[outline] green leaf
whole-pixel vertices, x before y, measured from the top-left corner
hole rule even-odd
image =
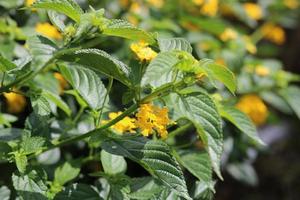
[[[196,181],[194,190],[192,194],[192,196],[194,199],[201,200],[212,200],[214,195],[213,196],[213,191],[210,189],[215,187],[215,182],[213,181],[208,185],[205,183],[201,181]]]
[[[214,85],[216,85],[214,81],[215,80],[217,80],[223,83],[230,91],[230,92],[234,93],[237,87],[235,77],[233,73],[226,67],[221,65],[219,65],[208,59],[202,59],[199,63],[199,65],[207,75],[210,80],[213,84]]]
[[[185,39],[183,38],[170,38],[164,39],[166,38],[160,38],[162,39],[158,39],[158,44],[161,52],[176,50],[180,50],[185,51],[189,53],[192,53],[192,49],[193,50],[190,43]]]
[[[46,194],[48,189],[44,181],[36,171],[31,171],[30,174],[22,175],[24,176],[19,176],[15,174],[12,175],[13,186],[21,197],[22,197],[22,200],[47,200]]]
[[[128,86],[130,85],[129,74],[129,69],[125,64],[101,50],[97,49],[86,49],[82,50],[78,50],[73,53],[75,54],[70,55],[66,55],[61,58],[68,61],[72,63],[78,63],[82,65],[86,66],[91,69],[112,77],[118,80],[122,83]]]
[[[235,108],[234,107],[224,106],[225,107],[220,107],[220,112],[221,116],[225,118],[233,124],[242,132],[245,134],[257,144],[261,145],[265,145],[264,143],[259,137],[255,126],[251,120],[246,114]]]
[[[17,66],[12,62],[8,60],[1,55],[0,56],[0,72],[5,72],[16,68]]]
[[[3,160],[4,160],[8,159],[9,155],[8,155],[12,150],[10,146],[5,142],[0,141],[0,163],[2,159]]]
[[[21,135],[25,132],[21,129],[15,128],[7,128],[3,129],[0,129],[0,141],[3,142],[8,142],[14,140],[15,140],[21,137]]]
[[[116,155],[112,154],[109,153],[104,150],[102,150],[101,153],[101,160],[102,166],[104,170],[104,172],[110,175],[122,174],[125,173],[125,172],[127,168],[127,164],[124,158],[121,156]]]
[[[3,200],[9,200],[10,199],[10,195],[11,193],[9,189],[7,189],[9,188],[5,186],[1,186],[0,189],[0,199]]]
[[[131,186],[131,192],[128,196],[132,199],[144,200],[153,199],[163,190],[163,186],[159,184],[151,177],[141,177],[139,178],[132,178],[130,188]]]
[[[20,145],[23,154],[29,154],[34,153],[38,151],[42,150],[42,148],[45,142],[45,139],[42,137],[37,136],[31,137],[25,134],[24,133],[21,144]]]
[[[270,91],[264,91],[259,94],[262,99],[273,107],[284,113],[288,114],[292,114],[293,112],[293,111],[287,102],[279,95],[274,92]]]
[[[33,109],[35,113],[41,116],[46,116],[50,114],[51,112],[50,105],[48,101],[44,96],[40,95],[35,95],[31,97],[31,102]]]
[[[62,186],[66,183],[74,179],[78,176],[80,171],[80,167],[73,164],[69,162],[65,162],[62,166],[60,166],[55,170],[54,177],[54,182],[57,183]]]
[[[181,118],[185,118],[189,120],[193,123],[197,130],[201,138],[210,157],[211,162],[214,169],[218,176],[222,179],[220,168],[220,162],[223,149],[223,139],[221,122],[221,118],[213,101],[205,92],[200,89],[197,90],[193,89],[191,90],[187,89],[179,93],[181,94],[170,94],[168,104],[167,104],[170,109],[173,108],[174,112],[173,120],[177,120]]]
[[[288,86],[290,87],[280,90],[279,92],[284,99],[286,100],[298,117],[300,120],[300,100],[299,102],[300,96],[300,88],[296,86]]]
[[[77,3],[72,0],[38,0],[29,7],[34,8],[39,8],[48,10],[52,10],[63,14],[69,17],[75,21],[75,22],[79,22],[81,14],[83,14],[83,11]]]
[[[106,89],[98,75],[93,71],[89,69],[79,66],[70,65],[66,66],[67,65],[62,65],[59,67],[60,71],[66,79],[72,86],[79,93],[92,109],[98,109],[102,107],[106,92]]]
[[[149,140],[143,137],[121,137],[119,138],[114,138],[108,139],[102,143],[102,147],[104,150],[113,154],[121,155],[127,157],[140,164],[153,176],[163,183],[167,187],[171,189],[180,196],[186,199],[191,199],[189,196],[183,174],[177,162],[171,154],[169,147],[165,143],[161,141],[157,141]]]
[[[17,168],[20,173],[24,173],[26,170],[26,166],[27,168],[28,163],[26,155],[25,155],[21,153],[15,153],[15,160]]]
[[[116,20],[111,20],[107,26],[104,29],[102,33],[106,35],[115,36],[133,40],[141,40],[146,42],[150,44],[152,44],[156,42],[154,37],[149,33],[148,33],[145,31],[134,26],[128,22],[123,20],[115,19]]]
[[[180,157],[179,156],[180,162],[189,172],[195,176],[201,181],[208,185],[210,185],[210,184],[212,180],[212,169],[207,152],[194,151],[188,152],[190,151],[183,151],[179,153]],[[212,190],[213,192],[213,188],[211,188]]]
[[[148,66],[142,79],[142,85],[145,85],[149,84],[154,87],[158,87],[166,83],[172,82],[174,75],[172,72],[173,71],[173,67],[180,61],[177,57],[175,52],[164,52],[159,54],[152,60]]]
[[[63,21],[62,15],[61,15],[55,11],[51,10],[47,12],[49,18],[52,24],[60,30],[60,32],[64,32],[65,28],[65,25]]]
[[[61,99],[61,97],[51,92],[44,90],[43,89],[42,96],[43,96],[48,100],[54,103],[58,107],[62,110],[69,116],[71,116],[72,111],[71,110],[67,104]]]
[[[245,162],[241,163],[230,163],[226,168],[229,174],[235,178],[237,180],[241,182],[246,183],[252,186],[256,186],[258,183],[258,177],[253,166],[249,163]]]
[[[55,196],[54,200],[67,200],[65,199],[72,200],[102,200],[104,199],[100,196],[100,192],[95,189],[94,187],[84,184],[79,184],[75,183],[75,184],[69,186]]]

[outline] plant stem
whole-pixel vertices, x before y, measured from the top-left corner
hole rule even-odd
[[[174,137],[181,134],[182,133],[183,133],[192,128],[193,128],[193,124],[190,122],[188,122],[188,123],[180,127],[173,131],[168,134],[168,138],[173,137]]]

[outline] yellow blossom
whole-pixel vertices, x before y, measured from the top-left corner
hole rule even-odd
[[[61,39],[62,37],[62,35],[60,33],[55,27],[50,24],[46,22],[47,23],[38,23],[35,28],[36,32],[38,32],[40,34],[53,39]]]
[[[257,51],[256,45],[252,42],[250,37],[248,36],[244,36],[243,38],[245,42],[245,46],[247,51],[252,54],[255,54]]]
[[[246,13],[248,17],[254,20],[260,20],[262,18],[263,14],[263,12],[261,8],[258,4],[254,3],[244,3],[243,6]]]
[[[200,12],[204,15],[210,16],[212,17],[216,15],[218,11],[218,2],[219,4],[218,0],[206,0],[206,1],[201,8]]]
[[[143,10],[141,3],[137,2],[133,2],[131,5],[129,11],[130,9],[130,12],[137,14],[142,14]]]
[[[220,37],[221,40],[225,42],[225,41],[232,40],[236,39],[238,36],[237,32],[234,30],[230,28],[226,28],[219,37]]]
[[[162,138],[167,138],[167,133],[168,135],[167,129],[167,125],[171,123],[171,122],[168,116],[168,109],[166,108],[160,108],[151,104],[142,104],[139,109],[138,113],[136,115],[137,119],[136,124],[140,129],[143,136],[148,136],[153,133],[154,129]]]
[[[35,1],[36,0],[26,0],[25,4],[27,7],[32,5]]]
[[[270,70],[266,67],[261,65],[258,65],[255,69],[255,73],[260,76],[268,76],[270,74]]]
[[[25,109],[26,105],[26,98],[22,95],[12,92],[8,93],[3,93],[4,97],[6,98],[7,106],[7,111],[10,113],[16,114],[21,112]]]
[[[137,128],[135,124],[136,120],[127,116],[112,126],[111,127],[119,133],[124,133],[126,132],[135,133],[135,129]],[[117,117],[123,113],[121,112],[112,112],[108,114],[109,120],[103,120],[102,123],[104,123],[104,124],[111,120],[115,119]]]
[[[130,0],[119,0],[119,4],[123,7],[128,7],[130,3]]]
[[[199,81],[203,80],[203,79],[206,75],[206,74],[201,72],[201,73],[196,74],[196,80]]]
[[[265,38],[279,45],[283,44],[285,41],[285,33],[283,29],[279,26],[269,23],[268,23],[264,25],[261,30],[262,30],[262,34],[263,34]]]
[[[157,53],[154,51],[149,47],[148,48],[148,43],[141,41],[140,42],[131,44],[130,48],[137,56],[140,60],[145,61],[150,61],[157,56]]]
[[[268,114],[268,110],[266,106],[262,100],[261,99],[261,98],[254,94],[250,94],[248,95],[242,96],[238,103],[236,105],[237,108],[249,116],[252,121],[258,126],[264,124],[267,118]]]
[[[299,1],[297,0],[283,0],[284,5],[289,8],[291,9],[295,9],[299,7]]]
[[[68,87],[68,83],[60,73],[56,72],[54,73],[54,77],[58,80],[59,84],[59,88],[60,94],[62,94],[65,88],[66,89]]]
[[[164,0],[147,0],[147,1],[150,5],[155,7],[158,8],[162,8],[162,7],[164,4]]]

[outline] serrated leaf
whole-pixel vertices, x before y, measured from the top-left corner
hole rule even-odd
[[[173,108],[174,114],[174,120],[185,118],[191,121],[195,126],[201,138],[210,157],[211,162],[214,169],[218,176],[222,179],[220,168],[220,162],[223,149],[223,139],[221,123],[221,119],[216,107],[213,101],[204,91],[200,90],[187,90],[180,92],[180,95],[172,93],[168,99],[168,107]]]
[[[191,199],[189,196],[183,174],[177,162],[171,154],[169,147],[165,143],[161,141],[157,141],[149,140],[145,138],[141,137],[132,137],[127,139],[123,138],[118,139],[114,138],[108,139],[102,143],[102,148],[108,152],[115,154],[124,156],[129,158],[136,162],[140,163],[151,174],[160,181],[167,187],[171,189],[180,196],[186,199]]]
[[[55,196],[54,200],[67,200],[65,199],[72,200],[86,200],[84,199],[93,200],[100,200],[104,199],[100,196],[100,194],[97,190],[90,186],[85,184],[76,184],[78,183],[66,187],[62,192],[59,193]]]
[[[31,102],[33,109],[35,113],[41,116],[46,116],[50,114],[51,112],[50,105],[48,101],[44,96],[40,95],[36,95],[31,97]]]
[[[204,73],[206,73],[211,82],[215,85],[216,85],[214,81],[217,80],[224,84],[230,91],[232,93],[234,93],[237,87],[235,77],[233,73],[226,67],[221,65],[219,65],[208,59],[204,59],[199,62],[199,66],[204,70]]]
[[[92,109],[98,109],[102,107],[103,103],[106,93],[106,89],[98,75],[93,71],[89,69],[80,66],[68,65],[62,65],[59,67],[60,71],[66,79],[72,86],[79,93]]]
[[[296,86],[290,86],[287,88],[283,89],[280,91],[279,92],[284,99],[286,100],[293,110],[300,120],[300,100],[299,102],[300,96],[300,88]]]
[[[48,100],[54,103],[58,107],[62,110],[69,116],[71,116],[72,111],[71,110],[67,104],[61,99],[61,97],[51,92],[44,90],[43,89],[42,96],[43,96]]]
[[[25,122],[25,129],[29,131],[30,131],[31,135],[34,136],[41,136],[47,138],[49,138],[50,134],[49,125],[49,116],[41,116],[37,114],[34,112],[32,112],[27,118]]]
[[[48,198],[46,197],[47,189],[48,189],[46,185],[40,176],[36,171],[32,171],[28,174],[21,176],[14,174],[12,176],[13,185],[16,190],[21,197],[22,200],[47,200]]]
[[[19,153],[15,153],[15,160],[17,168],[20,173],[24,173],[26,170],[26,166],[27,168],[28,163],[26,155]]]
[[[0,56],[0,72],[5,72],[16,68],[17,66],[12,62],[8,60],[1,55]]]
[[[262,145],[264,145],[264,143],[259,137],[255,126],[249,117],[245,114],[239,110],[233,107],[223,106],[225,107],[220,107],[220,112],[221,116],[225,118],[233,124],[242,132],[245,134],[257,144]]]
[[[102,166],[104,170],[104,172],[110,175],[113,175],[125,173],[125,172],[127,168],[127,164],[125,160],[122,156],[115,155],[107,152],[104,150],[102,150],[101,153],[101,160]]]
[[[159,184],[151,177],[141,177],[137,178],[132,178],[131,181],[131,192],[128,196],[132,199],[145,200],[153,199],[163,190],[163,186]]]
[[[191,173],[199,179],[199,180],[208,185],[210,185],[210,184],[212,180],[212,169],[210,161],[207,152],[193,151],[183,151],[179,153],[181,161],[180,163]]]
[[[72,62],[78,63],[91,69],[112,77],[118,80],[122,83],[128,86],[130,85],[129,74],[129,69],[125,64],[101,50],[97,49],[84,49],[82,50],[74,51],[72,55],[66,55],[61,58],[62,59]]]
[[[142,85],[146,85],[149,84],[154,87],[158,87],[166,83],[167,83],[171,82],[174,75],[173,76],[172,70],[173,72],[173,67],[180,61],[177,57],[175,52],[164,52],[159,54],[150,62],[150,63],[147,67],[142,79]]]
[[[176,50],[180,50],[185,51],[189,53],[192,53],[192,49],[193,50],[191,45],[186,39],[182,38],[170,38],[164,39],[166,38],[160,38],[162,39],[158,39],[158,44],[161,52]]]
[[[10,199],[10,195],[11,193],[9,189],[7,189],[9,188],[5,186],[1,186],[0,189],[0,199],[3,200],[9,200]]]
[[[41,137],[36,136],[32,137],[26,136],[27,135],[23,136],[22,141],[20,145],[23,154],[29,154],[34,153],[42,149],[43,146],[45,142],[45,139]]]
[[[201,181],[196,181],[195,183],[195,187],[192,195],[194,199],[201,200],[212,200],[214,195],[212,190],[210,189],[215,187],[215,182],[213,181],[208,185],[205,183]]]
[[[55,170],[54,177],[54,182],[57,183],[62,186],[66,183],[72,180],[78,176],[80,171],[80,167],[68,162],[65,162],[64,164],[60,166]]]
[[[64,32],[65,28],[65,24],[64,24],[62,15],[61,15],[55,11],[50,10],[50,11],[47,12],[49,18],[52,24],[60,30],[60,32]]]
[[[102,33],[106,35],[115,36],[133,40],[141,40],[150,44],[156,43],[155,42],[155,38],[150,34],[145,31],[134,26],[128,22],[123,20],[115,19],[116,20],[111,20],[107,26],[104,29]]]
[[[52,10],[63,14],[69,17],[75,21],[75,22],[79,22],[81,14],[83,14],[83,11],[77,3],[72,0],[39,0],[37,1],[36,1],[29,7],[34,8],[39,8],[48,10]]]

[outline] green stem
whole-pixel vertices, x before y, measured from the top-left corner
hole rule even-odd
[[[180,127],[173,131],[168,134],[168,138],[171,138],[181,134],[192,128],[193,128],[193,124],[190,122],[188,122],[188,123]]]

